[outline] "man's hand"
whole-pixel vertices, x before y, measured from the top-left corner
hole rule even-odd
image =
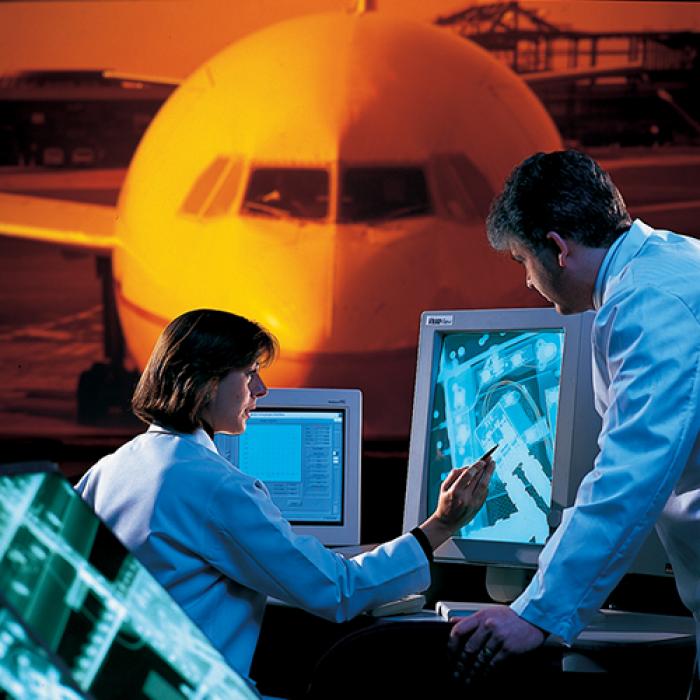
[[[469,685],[479,677],[489,672],[491,668],[513,655],[529,651],[542,645],[546,636],[545,632],[523,619],[508,607],[495,607],[480,611],[457,622],[452,628],[448,647],[455,660],[455,678],[462,685]]]

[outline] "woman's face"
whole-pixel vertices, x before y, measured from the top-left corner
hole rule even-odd
[[[256,400],[267,393],[267,388],[259,374],[259,363],[256,362],[245,368],[232,370],[221,380],[212,399],[203,412],[203,417],[212,427],[215,432],[221,432],[233,434],[241,434],[245,429],[248,417],[256,405]]]

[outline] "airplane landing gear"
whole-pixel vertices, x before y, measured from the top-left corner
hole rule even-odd
[[[97,273],[101,280],[102,293],[104,354],[108,361],[94,363],[91,368],[81,373],[77,389],[77,418],[79,423],[89,425],[103,424],[110,418],[119,423],[130,423],[135,420],[130,409],[131,398],[140,374],[136,371],[127,370],[124,365],[125,351],[125,344],[118,317],[115,300],[110,258],[96,257]]]
[[[78,384],[77,393],[77,415],[79,423],[89,425],[104,423],[110,415],[114,414],[116,418],[123,417],[131,421],[130,404],[131,398],[140,374],[135,371],[128,371],[123,366],[106,363],[94,363],[91,368],[81,373]]]

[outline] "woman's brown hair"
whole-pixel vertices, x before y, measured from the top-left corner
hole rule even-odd
[[[192,432],[203,425],[200,413],[211,399],[217,385],[230,371],[247,367],[257,361],[264,366],[272,362],[277,353],[278,346],[276,338],[256,323],[229,312],[209,309],[198,309],[185,313],[171,321],[159,337],[135,390],[132,400],[132,410],[137,417],[149,424],[154,422],[182,432]]]

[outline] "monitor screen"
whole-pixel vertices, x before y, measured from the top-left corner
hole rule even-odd
[[[271,389],[267,395],[258,401],[256,410],[250,415],[245,432],[237,436],[220,433],[215,436],[215,442],[220,453],[245,473],[255,476],[265,483],[274,502],[299,534],[313,534],[327,545],[360,545],[360,517],[361,393],[356,390],[312,389]]]
[[[541,548],[560,521],[563,509],[573,504],[580,480],[592,468],[598,449],[597,442],[601,421],[594,408],[591,372],[591,329],[593,312],[562,317],[552,308],[424,312],[421,321],[404,519],[405,531],[419,524],[436,506],[440,484],[451,468],[472,464],[493,445],[496,467],[483,508],[472,521],[435,552],[438,560],[512,567],[534,568]],[[654,534],[631,569],[640,573],[666,574],[667,560]]]
[[[440,485],[450,469],[472,464],[490,447],[497,446],[493,456],[497,464],[485,505],[475,518],[460,531],[461,538],[531,544],[544,544],[549,534],[548,516],[550,511],[555,432],[558,407],[564,338],[563,328],[481,331],[465,331],[439,336],[437,373],[429,428],[428,477],[428,510],[432,511],[437,504]]]
[[[18,619],[19,627],[10,625],[12,647],[5,643],[7,636],[0,638],[0,669],[15,662],[7,654],[34,641],[46,649],[46,663],[37,656],[33,674],[46,674],[54,685],[62,682],[50,660],[59,659],[59,671],[69,671],[71,685],[90,697],[99,698],[252,698],[257,697],[143,566],[132,556],[76,493],[66,479],[57,473],[0,468],[0,607]]]

